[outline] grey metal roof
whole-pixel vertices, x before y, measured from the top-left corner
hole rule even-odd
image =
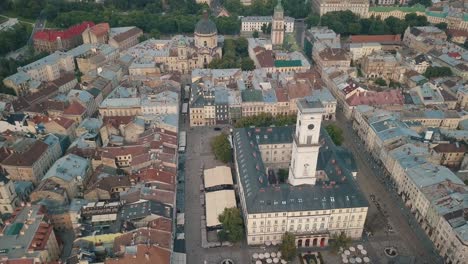
[[[342,149],[334,145],[325,130],[321,129],[321,138],[322,146],[319,152],[317,170],[324,170],[328,177],[328,181],[317,181],[316,185],[308,185],[294,186],[287,184],[270,184],[266,174],[266,169],[261,158],[257,138],[263,138],[260,131],[268,131],[264,127],[254,133],[255,129],[249,128],[241,128],[234,131],[233,138],[236,160],[236,164],[245,198],[248,213],[280,212],[295,211],[324,210],[338,208],[346,208],[367,207],[368,203],[364,196],[359,189],[352,175],[352,168],[346,167],[346,163],[337,153]],[[286,132],[284,127],[272,127],[269,133],[273,134]],[[289,127],[290,131],[294,131],[294,127]]]

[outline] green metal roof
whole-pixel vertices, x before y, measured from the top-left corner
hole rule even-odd
[[[22,223],[15,223],[13,224],[7,229],[6,234],[7,236],[14,235],[18,235],[23,227],[25,225]]]
[[[420,4],[416,4],[416,5],[409,7],[388,6],[378,6],[370,7],[369,10],[371,12],[384,12],[399,11],[408,13],[419,12],[425,12],[426,7]]]
[[[243,90],[241,93],[243,103],[244,102],[262,102],[263,100],[263,96],[261,91],[260,90],[250,89],[246,89],[248,90]]]
[[[300,60],[275,60],[274,62],[274,66],[278,68],[285,67],[298,67],[302,66],[302,61]]]
[[[464,13],[463,15],[463,19],[464,21],[468,21],[468,13]]]
[[[443,18],[447,17],[447,13],[438,12],[430,11],[426,11],[426,15],[429,16]]]

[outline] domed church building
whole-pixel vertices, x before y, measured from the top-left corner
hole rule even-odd
[[[219,44],[217,28],[215,23],[209,19],[207,10],[205,11],[202,19],[197,23],[195,27],[194,38],[194,45],[198,59],[199,63],[198,64],[199,67],[194,68],[206,68],[209,63],[215,58],[222,58],[222,48]]]
[[[150,39],[136,45],[128,49],[125,53],[135,58],[129,70],[138,75],[144,75],[148,70],[148,65],[155,63],[162,72],[170,72],[177,71],[184,74],[190,72],[195,69],[207,68],[209,63],[214,59],[222,57],[222,47],[224,43],[224,37],[219,35],[215,23],[209,19],[207,11],[205,11],[202,18],[195,26],[194,37],[178,35],[169,40],[155,39]]]

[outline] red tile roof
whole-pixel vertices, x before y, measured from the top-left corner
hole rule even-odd
[[[129,30],[119,34],[113,37],[114,40],[119,43],[124,41],[131,37],[141,34],[143,34],[143,31],[140,29],[136,27],[133,28]]]
[[[105,116],[103,119],[103,123],[105,124],[109,124],[118,129],[121,126],[119,125],[124,125],[128,124],[133,121],[133,119],[136,117],[132,116]]]
[[[353,95],[346,100],[348,105],[352,106],[363,105],[368,105],[372,106],[377,105],[403,105],[403,96],[401,91],[395,90],[389,90],[391,91],[376,92],[370,91],[362,92],[358,92]]]
[[[147,192],[145,191],[144,193],[140,193],[140,197],[141,199],[145,199],[151,201],[155,201],[163,203],[170,205],[173,205],[174,201],[175,193],[172,191],[157,189],[152,189]]]
[[[121,246],[130,246],[133,240],[135,245],[142,244],[146,247],[149,239],[151,245],[155,244],[159,244],[160,247],[168,249],[170,248],[171,240],[171,233],[162,231],[144,228],[140,228],[135,230],[134,230],[121,235],[121,236],[115,238],[114,243],[114,252],[118,252],[121,251]]]
[[[289,100],[288,96],[287,89],[277,88],[279,89],[275,89],[275,91],[278,103],[279,102],[288,102]]]
[[[259,63],[261,67],[266,68],[273,67],[274,65],[274,61],[273,52],[270,50],[265,50],[265,51],[257,53],[256,56]]]
[[[304,79],[300,79],[302,80],[295,80],[291,81],[286,84],[286,88],[290,99],[302,98],[311,95],[312,91],[312,88],[310,82]]]
[[[172,230],[172,223],[171,219],[161,217],[159,218],[158,218],[148,222],[148,227],[154,229],[163,231],[167,232],[171,232]]]
[[[109,23],[99,23],[90,28],[90,30],[94,35],[99,36],[103,35],[109,32],[110,28]]]
[[[153,168],[147,168],[139,171],[131,175],[131,178],[141,182],[150,182],[155,181],[173,185],[175,184],[175,174],[157,169]]]
[[[23,153],[18,153],[14,152],[7,158],[2,162],[2,165],[15,166],[24,166],[28,167],[33,165],[42,155],[47,150],[48,146],[47,144],[43,142],[38,140],[26,151]]]
[[[448,143],[443,143],[438,145],[433,148],[436,152],[441,153],[464,153],[468,151],[468,149],[464,144]]]
[[[36,32],[33,36],[34,40],[55,41],[57,38],[66,39],[72,38],[76,36],[81,35],[82,33],[86,28],[94,26],[94,22],[83,22],[83,23],[76,25],[72,26],[65,30],[44,30]]]
[[[32,258],[28,258],[30,259],[16,259],[6,260],[6,262],[0,262],[0,264],[34,264],[34,259]]]
[[[121,257],[113,259],[109,258],[105,260],[105,264],[130,264],[141,263],[141,264],[145,263],[170,264],[170,258],[171,254],[170,250],[162,248],[155,246],[138,245],[136,254],[130,254],[128,253]]]
[[[75,101],[74,101],[64,110],[63,114],[66,115],[83,115],[87,110],[84,106],[79,103]]]
[[[459,37],[460,36],[464,37],[468,37],[468,31],[457,29],[448,29],[448,35],[455,37]]]
[[[350,36],[349,41],[349,42],[354,43],[365,43],[369,42],[386,43],[395,43],[401,42],[401,37],[398,33],[397,35],[354,35]]]
[[[66,129],[67,129],[73,125],[74,123],[74,121],[70,119],[63,117],[58,117],[52,120],[52,121],[56,122],[58,124]]]
[[[461,54],[457,52],[449,52],[447,55],[451,57],[456,59],[460,59],[461,58]]]

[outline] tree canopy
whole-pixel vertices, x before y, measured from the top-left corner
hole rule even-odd
[[[6,30],[0,31],[0,56],[4,56],[6,54],[10,52],[18,49],[26,44],[29,37],[31,31],[24,25],[19,23]]]
[[[287,232],[283,235],[282,240],[282,242],[280,246],[280,250],[282,254],[282,257],[286,260],[291,260],[296,256],[297,252],[297,251],[294,234],[290,233],[291,232]]]
[[[452,76],[452,70],[448,67],[441,67],[435,66],[431,66],[427,68],[423,75],[427,78],[434,78],[448,76]]]
[[[222,2],[224,7],[234,16],[272,16],[274,8],[277,4],[277,0],[253,0],[251,6],[245,6],[241,4],[240,0],[224,0]],[[299,0],[290,0],[286,1],[282,1],[282,5],[284,9],[285,16],[290,16],[296,18],[305,18],[311,11],[311,5],[309,1]]]
[[[231,146],[226,134],[220,134],[212,139],[211,143],[211,147],[216,159],[226,163],[230,162],[232,158],[232,153]]]
[[[318,25],[319,21],[322,26],[327,26],[338,34],[346,35],[361,34],[371,35],[392,34],[403,34],[408,26],[424,26],[429,24],[425,16],[419,16],[414,13],[407,14],[403,20],[391,16],[383,20],[378,17],[362,18],[348,10],[346,11],[336,11],[327,13],[320,18],[317,14],[310,14],[305,20],[308,26],[314,26]]]
[[[380,86],[386,86],[387,84],[387,82],[382,78],[381,77],[377,78],[374,82],[376,84]]]
[[[7,77],[17,72],[17,67],[23,66],[40,59],[44,57],[49,54],[44,52],[38,54],[34,54],[34,50],[32,48],[26,51],[26,58],[19,60],[9,59],[5,57],[0,57],[0,80],[2,80]],[[0,93],[3,93],[15,95],[15,91],[5,86],[2,81],[0,81]]]
[[[330,242],[330,247],[331,245],[332,252],[336,253],[339,252],[340,248],[347,248],[350,246],[351,242],[351,238],[347,236],[346,235],[343,231],[339,235],[337,234],[332,235]]]
[[[343,134],[343,130],[339,127],[333,124],[332,124],[325,126],[325,129],[331,138],[335,145],[339,146],[342,145],[342,144],[344,140]]]
[[[294,125],[296,122],[296,115],[280,115],[274,116],[270,113],[261,113],[254,116],[249,116],[243,117],[236,122],[235,127],[239,128],[244,127],[256,126],[257,127],[265,127],[273,125],[277,126],[281,126]]]
[[[8,0],[8,4],[2,4],[3,9],[13,16],[18,16],[35,20],[39,15],[43,15],[49,21],[59,27],[64,28],[86,21],[92,21],[96,23],[104,22],[108,22],[111,27],[132,26],[137,26],[147,33],[154,32],[165,34],[174,34],[193,33],[195,25],[202,15],[202,11],[209,8],[204,4],[198,4],[193,0],[106,0],[104,4],[100,4],[89,1],[83,1],[43,0]],[[218,27],[218,31],[222,34],[238,34],[240,27],[240,20],[235,16],[213,19]],[[168,4],[163,7],[163,2]]]
[[[218,220],[222,223],[222,229],[219,233],[220,240],[227,240],[232,243],[240,242],[244,237],[244,231],[243,220],[239,209],[235,207],[230,208],[225,208],[223,212],[218,216]]]
[[[216,59],[212,60],[208,67],[214,69],[219,69],[240,68],[248,70],[254,67],[253,61],[249,58],[248,53],[248,44],[247,39],[242,37],[235,39],[225,39],[223,50],[223,59]]]

